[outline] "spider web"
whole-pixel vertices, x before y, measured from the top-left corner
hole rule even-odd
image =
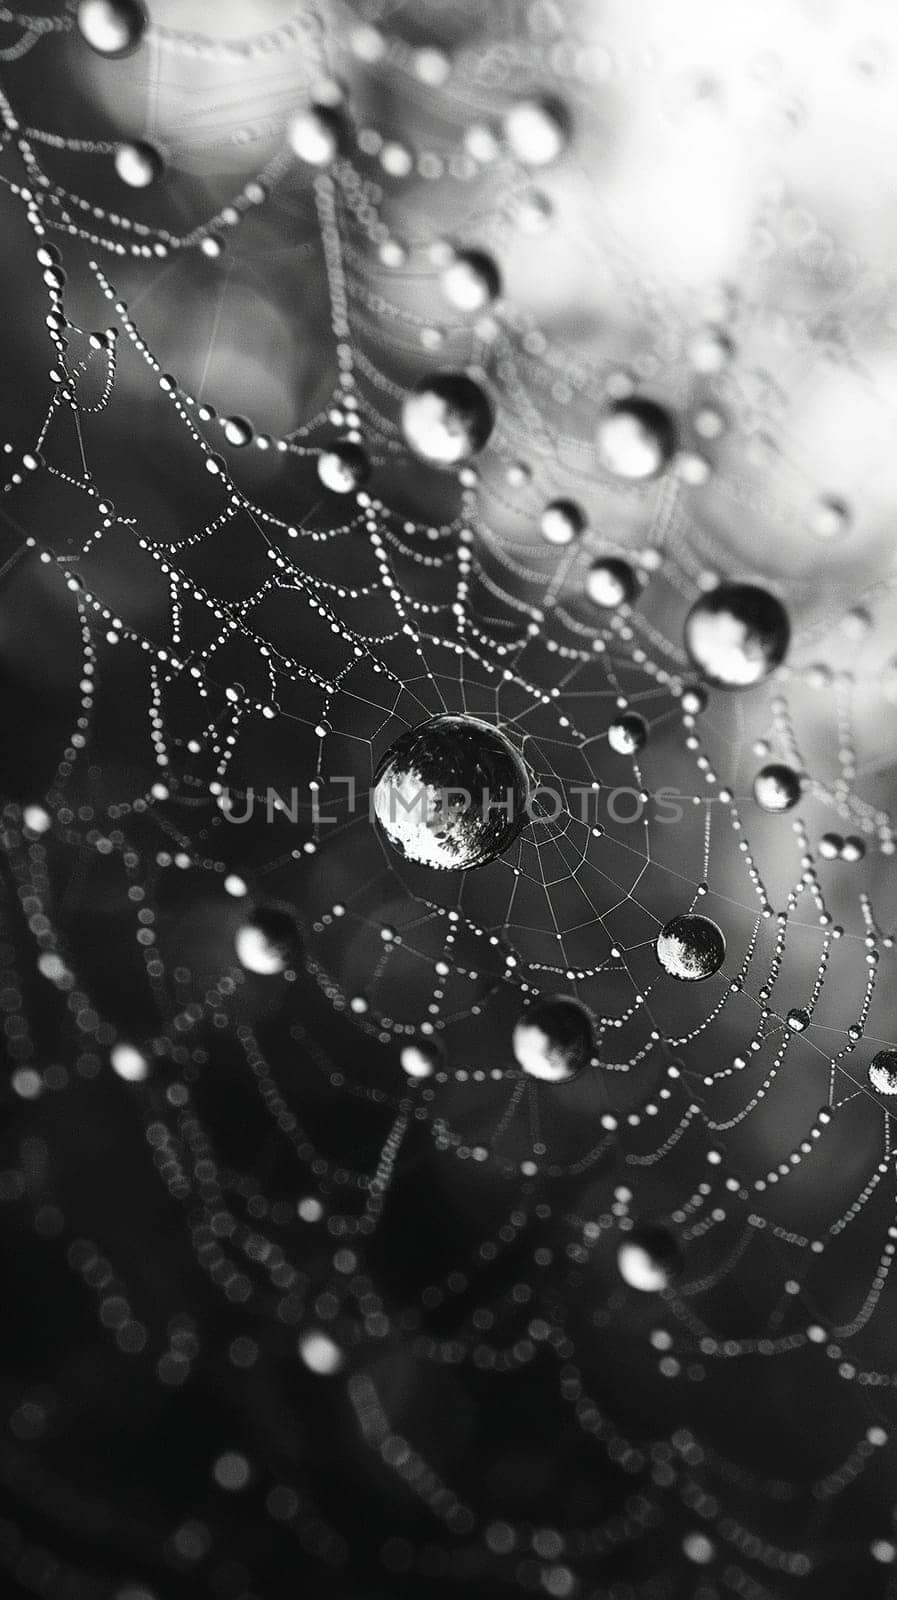
[[[225,75],[284,51],[294,74],[274,153],[234,192],[172,187],[178,159],[130,217],[108,171],[118,141],[32,127],[16,64],[69,43],[74,17],[6,12],[3,181],[11,234],[30,238],[24,305],[42,334],[20,358],[24,398],[6,420],[7,652],[13,675],[42,638],[53,666],[19,707],[4,818],[7,1042],[12,1095],[36,1121],[11,1152],[2,1195],[95,1298],[97,1320],[130,1371],[183,1402],[224,1363],[232,1387],[266,1374],[252,1419],[230,1400],[226,1430],[202,1421],[173,1506],[152,1526],[107,1482],[102,1497],[118,1521],[115,1559],[62,1555],[71,1539],[96,1546],[96,1507],[66,1498],[64,1464],[38,1465],[48,1409],[27,1384],[13,1400],[4,1476],[31,1486],[4,1536],[3,1560],[26,1591],[77,1579],[130,1600],[165,1562],[183,1575],[228,1550],[229,1495],[261,1487],[253,1515],[345,1587],[370,1567],[382,1580],[603,1595],[775,1594],[792,1581],[879,1583],[897,1554],[889,1529],[889,1277],[894,1250],[890,1113],[865,1072],[893,1033],[890,775],[891,679],[855,642],[892,593],[872,554],[847,596],[786,562],[777,579],[796,631],[791,657],[770,688],[692,709],[681,619],[716,571],[757,566],[704,509],[699,419],[725,415],[727,445],[751,437],[753,411],[732,377],[706,380],[682,360],[691,329],[609,233],[603,266],[656,352],[633,363],[581,356],[508,299],[474,320],[447,311],[438,286],[449,248],[433,234],[509,251],[532,181],[505,147],[478,163],[469,129],[491,106],[483,81],[500,68],[505,97],[527,86],[539,53],[499,7],[468,49],[482,76],[439,83],[439,56],[333,12],[226,44],[151,25],[152,82],[186,61],[212,61]],[[368,815],[369,789],[382,754],[402,732],[445,710],[489,720],[511,737],[540,783],[533,821],[505,857],[475,872],[436,874],[400,859]],[[318,175],[281,150],[283,123],[325,73],[378,81],[384,124],[406,97],[413,126],[437,97],[443,134],[429,161],[358,119],[350,150]],[[57,1101],[86,1145],[102,1108],[142,1126],[146,1174],[163,1187],[175,1276],[155,1286],[113,1211],[128,1201],[126,1158],[103,1149],[105,1206],[95,1217],[62,1150]],[[497,399],[498,429],[476,469],[442,475],[411,464],[397,420],[401,397],[434,365],[478,372]],[[588,438],[596,404],[642,378],[669,392],[693,438],[657,487],[626,489],[597,475]],[[567,1088],[544,1088],[522,1076],[509,1041],[526,1002],[563,991],[592,1014],[597,1062]],[[255,415],[248,445],[229,439],[234,371],[265,396],[264,355],[292,327],[307,403],[268,433]],[[657,968],[654,939],[669,917],[695,908],[725,929],[727,959],[717,976],[684,992]],[[642,1220],[661,1221],[679,1237],[686,1270],[659,1300],[624,1287],[616,1248]],[[302,956],[275,978],[246,974],[233,940],[257,907],[294,917]],[[638,569],[639,601],[608,617],[583,595],[589,561],[609,552]],[[365,443],[371,487],[338,498],[318,482],[317,457],[339,436]],[[769,758],[809,774],[794,817],[766,817],[751,799],[752,774]],[[371,1524],[357,1529],[326,1456],[335,1415],[347,1427]],[[541,507],[562,493],[589,503],[588,531],[563,552],[538,537]],[[238,319],[229,368],[217,356],[231,286],[287,310],[261,331]],[[401,1046],[433,1036],[445,1049],[432,1080],[404,1079]],[[628,709],[646,719],[647,744],[633,759],[615,753],[607,729]],[[758,491],[720,456],[715,479],[740,511],[756,512]],[[242,1537],[235,1593],[280,1581]],[[217,147],[216,124],[196,116],[184,148],[193,175]],[[742,329],[774,316],[746,267]],[[788,492],[813,474],[781,422]],[[855,861],[819,848],[835,824],[862,842]],[[769,491],[761,506],[788,540],[793,504]],[[767,1415],[745,1406],[745,1374],[769,1398]],[[50,685],[39,747],[24,735]],[[812,1454],[804,1432],[820,1407],[826,1418]],[[208,342],[190,338],[189,314],[201,307]]]

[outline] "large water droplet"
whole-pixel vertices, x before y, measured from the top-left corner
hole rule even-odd
[[[679,980],[692,982],[707,979],[719,970],[725,958],[726,946],[722,930],[711,919],[690,913],[676,916],[665,925],[657,937],[655,947],[658,962],[669,975]]]
[[[500,281],[498,271],[492,259],[479,251],[467,251],[456,254],[443,271],[440,281],[442,291],[448,303],[461,312],[474,313],[482,310],[498,296],[500,289]]]
[[[614,609],[633,600],[638,588],[636,577],[631,567],[624,560],[612,557],[604,557],[594,560],[586,575],[585,585],[588,598],[597,606],[607,609]]]
[[[238,415],[228,418],[224,421],[223,428],[224,435],[228,443],[235,448],[241,448],[249,445],[254,437],[254,430],[252,424],[247,418]]]
[[[323,486],[333,493],[342,494],[354,493],[363,486],[370,474],[370,462],[363,448],[353,441],[343,440],[327,450],[321,452],[317,460],[318,477]]]
[[[645,1293],[659,1293],[669,1288],[681,1269],[682,1259],[678,1244],[670,1232],[659,1224],[642,1224],[633,1229],[620,1243],[617,1254],[617,1264],[620,1275],[629,1287]]]
[[[130,187],[139,189],[150,186],[161,174],[163,170],[162,158],[155,147],[145,142],[135,141],[121,143],[115,148],[114,163],[116,172],[121,181]]]
[[[599,462],[606,471],[622,480],[643,481],[655,477],[667,467],[674,453],[676,442],[675,426],[668,412],[653,401],[636,397],[617,400],[605,409],[597,425],[596,436]]]
[[[483,449],[493,431],[494,415],[490,401],[481,387],[463,372],[444,372],[423,378],[405,398],[401,417],[402,429],[408,446],[422,459],[434,465],[449,466],[466,461]]]
[[[373,804],[375,816],[393,847],[409,860],[440,869],[466,869],[490,862],[509,848],[528,820],[529,779],[522,758],[500,730],[473,717],[441,714],[404,734],[388,750],[375,774]]]
[[[798,774],[790,767],[782,763],[773,763],[765,766],[757,773],[753,785],[753,792],[756,802],[764,811],[773,814],[786,812],[796,805],[801,796],[801,783]]]
[[[510,151],[520,162],[529,167],[540,167],[550,164],[561,155],[569,140],[569,120],[565,108],[555,99],[530,97],[521,99],[509,108],[504,117],[504,131]]]
[[[146,10],[139,0],[81,0],[76,13],[77,26],[86,43],[97,53],[108,58],[121,58],[132,54],[139,46],[147,26]]]
[[[252,973],[265,976],[280,974],[297,961],[299,956],[299,934],[293,918],[285,911],[272,907],[260,907],[237,929],[234,942],[237,957],[242,966]]]
[[[342,123],[337,113],[329,106],[312,106],[297,114],[290,122],[287,129],[288,142],[296,157],[312,166],[323,167],[332,163],[339,154],[342,131]]]
[[[593,1042],[591,1021],[585,1009],[572,997],[560,995],[536,1001],[526,1009],[514,1028],[512,1046],[515,1058],[526,1074],[541,1081],[558,1083],[570,1081],[590,1060]]]
[[[632,756],[645,746],[647,738],[647,726],[643,718],[638,713],[627,713],[615,719],[608,729],[608,742],[612,750],[621,755]]]
[[[765,590],[750,585],[722,584],[700,598],[691,609],[685,622],[684,643],[690,659],[708,681],[716,686],[731,689],[750,687],[763,681],[784,660],[790,639],[789,619],[782,604]]]
[[[403,1045],[400,1054],[400,1063],[403,1070],[411,1079],[425,1079],[430,1077],[443,1065],[444,1053],[441,1044],[436,1040],[422,1037]]]
[[[133,1045],[124,1041],[118,1041],[110,1050],[110,1063],[116,1075],[128,1082],[144,1081],[149,1075],[149,1063],[145,1055]]]
[[[897,1049],[887,1047],[877,1052],[869,1066],[867,1075],[870,1086],[879,1093],[890,1096],[897,1095]]]
[[[546,543],[557,546],[566,546],[575,540],[583,531],[586,525],[585,516],[580,507],[573,502],[565,499],[560,499],[546,504],[540,522],[540,531]]]

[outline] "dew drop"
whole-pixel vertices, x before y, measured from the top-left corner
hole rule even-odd
[[[579,506],[570,500],[560,499],[551,502],[545,506],[540,521],[540,531],[545,543],[556,546],[565,546],[573,542],[585,530],[586,522],[584,514]]]
[[[508,849],[526,824],[530,781],[523,760],[504,734],[497,728],[468,716],[442,714],[422,723],[396,740],[382,759],[374,779],[373,812],[391,846],[409,860],[440,869],[466,869],[488,863]]]
[[[139,48],[147,26],[147,12],[139,0],[81,0],[76,13],[77,26],[86,43],[98,54],[107,58],[120,59],[130,55]]]
[[[642,1224],[633,1229],[620,1243],[617,1253],[617,1266],[623,1281],[630,1287],[644,1293],[659,1293],[668,1289],[680,1271],[682,1264],[681,1252],[675,1239],[664,1226],[653,1224]]]
[[[718,972],[725,958],[726,946],[722,930],[709,918],[691,913],[676,916],[665,925],[657,937],[655,947],[658,962],[669,975],[682,981],[703,981]]]
[[[446,266],[441,274],[440,285],[445,298],[456,310],[466,313],[475,313],[484,309],[498,297],[500,290],[500,280],[498,271],[492,259],[479,251],[464,251],[457,254]]]
[[[773,763],[765,766],[757,773],[753,783],[753,792],[756,803],[765,811],[772,814],[782,813],[794,808],[801,796],[801,783],[798,774],[790,767],[782,763]]]
[[[643,718],[636,713],[627,713],[614,720],[608,729],[608,742],[611,749],[622,756],[631,756],[644,747],[647,739],[647,726]]]
[[[877,1052],[869,1066],[867,1075],[870,1086],[879,1093],[890,1096],[897,1095],[897,1049],[887,1047]]]
[[[238,415],[225,419],[223,426],[224,437],[230,445],[236,448],[241,448],[249,445],[254,437],[254,430],[252,424],[247,418]]]
[[[317,459],[317,471],[320,483],[332,493],[343,495],[353,493],[362,487],[370,475],[370,463],[366,453],[361,446],[352,441],[342,440],[329,449],[321,452]]]
[[[130,187],[138,189],[146,188],[156,181],[163,171],[163,162],[158,150],[150,144],[141,141],[119,143],[116,147],[114,157],[114,168],[121,181]]]
[[[622,605],[631,603],[637,592],[638,584],[632,568],[624,560],[612,557],[603,557],[594,561],[586,574],[585,584],[587,596],[596,606],[606,609],[614,609]]]
[[[287,131],[288,142],[293,152],[299,159],[312,166],[323,167],[331,164],[339,154],[342,131],[342,123],[338,115],[331,107],[314,105],[297,114],[290,122]]]
[[[669,464],[674,453],[676,442],[675,428],[668,412],[653,401],[636,397],[617,400],[605,409],[597,425],[596,440],[600,465],[615,478],[631,481],[644,481],[658,476]]]
[[[401,414],[402,430],[407,443],[414,453],[430,464],[448,467],[468,460],[480,452],[488,442],[494,423],[492,404],[483,389],[471,378],[461,372],[443,372],[424,378],[406,395]]]
[[[569,140],[569,119],[565,108],[554,99],[531,97],[519,100],[510,107],[504,116],[504,133],[511,152],[525,167],[541,167],[551,164],[562,154]]]
[[[721,584],[699,598],[686,618],[684,633],[685,646],[692,663],[710,683],[725,689],[746,688],[762,682],[784,660],[790,639],[790,624],[784,608],[776,598],[763,589],[749,585]]]
[[[272,907],[259,907],[237,929],[234,942],[237,958],[243,967],[254,974],[268,976],[283,973],[299,957],[299,934],[294,920],[288,912]]]
[[[514,1056],[525,1073],[534,1079],[554,1083],[568,1082],[589,1062],[593,1046],[592,1025],[586,1010],[572,997],[560,995],[536,1001],[525,1010],[514,1028],[512,1042]]]

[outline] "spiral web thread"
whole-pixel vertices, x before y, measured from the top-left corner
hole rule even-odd
[[[866,1083],[869,1057],[891,1042],[891,818],[858,781],[853,707],[888,700],[879,671],[820,667],[838,614],[814,613],[798,583],[781,586],[796,628],[792,655],[771,689],[690,710],[680,620],[714,560],[689,456],[656,487],[625,489],[600,477],[576,427],[620,382],[616,361],[590,371],[505,300],[479,320],[445,312],[432,217],[455,204],[464,240],[501,254],[513,202],[531,182],[505,149],[481,171],[463,144],[477,88],[435,87],[452,134],[401,199],[406,156],[368,128],[354,128],[349,151],[317,176],[280,151],[229,200],[178,235],[85,199],[44,172],[43,149],[106,166],[116,145],[28,127],[17,107],[15,67],[33,48],[49,55],[74,20],[5,10],[5,211],[29,224],[46,292],[50,402],[34,438],[6,445],[6,579],[50,566],[81,634],[81,706],[46,796],[5,806],[6,1033],[13,1093],[35,1117],[54,1095],[75,1101],[117,1061],[162,1184],[223,1309],[217,1329],[193,1313],[161,1318],[102,1242],[73,1229],[30,1137],[3,1178],[4,1199],[96,1296],[99,1326],[166,1391],[183,1391],[226,1326],[232,1381],[268,1360],[338,1387],[394,1521],[369,1535],[383,1583],[464,1581],[569,1595],[775,1594],[807,1577],[833,1594],[848,1571],[877,1592],[897,1554],[887,1522],[892,1155],[888,1106]],[[327,403],[284,435],[231,447],[225,419],[168,373],[139,308],[141,283],[178,261],[236,256],[251,271],[255,218],[270,213],[289,245],[313,245],[338,373]],[[445,709],[490,719],[512,736],[560,814],[547,803],[503,860],[465,877],[405,865],[367,816],[367,792],[382,752],[400,732]],[[389,1412],[386,1356],[405,1373],[447,1369],[479,1391],[530,1370],[568,1432],[600,1460],[607,1513],[504,1516],[470,1473]],[[497,400],[498,428],[477,469],[417,493],[396,417],[410,374],[438,364],[481,371]],[[166,412],[175,458],[211,507],[194,529],[163,536],[125,492],[105,493],[106,419],[115,415],[126,363],[132,386],[120,403]],[[214,1460],[219,1501],[250,1478],[262,1488],[264,1517],[337,1581],[359,1557],[300,1436],[291,1473],[251,1442]],[[830,1404],[834,1419],[818,1472],[780,1471],[769,1439],[723,1447],[712,1413],[781,1362],[800,1405]],[[574,993],[595,1018],[595,1063],[570,1091],[525,1080],[510,1051],[511,1028],[528,999]],[[436,1274],[391,1287],[385,1260],[428,1183],[452,1206],[462,1182],[483,1184],[473,1243],[447,1223]],[[684,996],[654,962],[654,938],[670,915],[704,909],[727,933],[723,971]],[[677,1233],[686,1270],[649,1308],[616,1274],[616,1246],[646,1216]],[[274,1146],[260,1175],[216,1149],[216,1067],[256,1091]],[[248,978],[233,956],[233,934],[254,904],[291,907],[303,953],[280,977]],[[137,1030],[80,951],[75,900],[114,902],[118,965],[142,973]],[[72,1572],[25,1519],[3,1523],[2,1557],[25,1590],[62,1595]],[[646,599],[609,616],[582,599],[583,566],[607,551],[639,567]],[[352,31],[341,12],[328,26],[307,14],[271,35],[315,83]],[[750,775],[766,753],[810,774],[795,819],[762,817],[750,797]],[[366,446],[372,487],[337,502],[313,478],[317,454],[342,433]],[[538,538],[541,505],[562,493],[592,497],[592,531],[562,552]],[[132,693],[137,673],[146,699],[138,752],[119,762],[109,729],[95,729],[104,702]],[[352,34],[356,57],[414,94],[420,55],[396,41],[375,62],[370,28]],[[207,554],[236,530],[247,560],[243,587],[217,596]],[[230,46],[151,27],[154,73],[179,52],[227,60]],[[300,799],[239,829],[232,817],[269,772]],[[429,1082],[406,1083],[397,1060],[403,1042],[441,1039],[444,1063]],[[14,1408],[3,1472],[13,1482],[38,1433],[33,1400]],[[608,747],[607,727],[622,709],[644,716],[649,739],[632,761]],[[533,47],[497,13],[490,25],[511,54],[507,94],[532,74]],[[829,862],[817,841],[833,818],[863,840],[866,860]],[[152,575],[167,597],[145,628],[128,618],[128,586]],[[77,532],[54,540],[44,510],[63,498]],[[168,1562],[182,1573],[198,1557],[183,1524]],[[679,794],[683,817],[671,826],[655,808],[665,784]],[[635,822],[606,811],[615,788],[639,802]],[[452,507],[432,524],[418,510],[430,492]],[[88,1577],[78,1581],[124,1597],[123,1577]],[[42,1488],[51,1528],[62,1499],[48,1477]],[[203,907],[201,927],[179,932],[190,900]],[[287,514],[276,475],[296,471]],[[682,409],[710,404],[679,384]],[[624,499],[620,540],[606,533]]]

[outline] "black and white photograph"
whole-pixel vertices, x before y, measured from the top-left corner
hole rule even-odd
[[[0,0],[0,1600],[897,1600],[897,456],[897,6],[880,0]]]

